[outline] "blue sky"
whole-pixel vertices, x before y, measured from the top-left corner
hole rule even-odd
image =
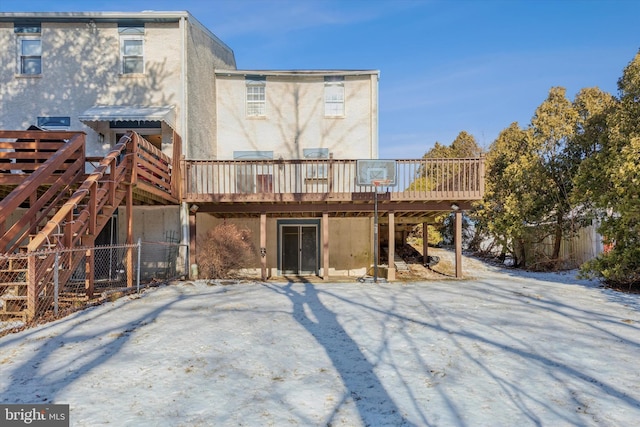
[[[380,69],[380,158],[419,158],[436,142],[449,145],[462,130],[473,134],[480,145],[487,148],[504,128],[517,121],[524,128],[552,86],[563,86],[571,100],[581,88],[596,86],[612,94],[617,94],[617,79],[640,48],[640,32],[637,24],[640,13],[640,2],[633,0],[500,0],[209,0],[62,1],[0,0],[0,11],[100,11],[187,10],[234,50],[238,69]]]

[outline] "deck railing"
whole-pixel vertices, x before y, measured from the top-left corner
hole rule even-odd
[[[369,193],[375,190],[369,185],[357,185],[357,161],[336,159],[310,160],[222,160],[218,161],[198,160],[185,160],[183,166],[184,179],[183,198],[187,201],[197,202],[272,201],[299,201],[303,195],[306,200],[344,199],[349,201],[358,193]],[[421,159],[396,161],[396,185],[378,188],[379,192],[389,192],[391,200],[477,200],[482,198],[484,193],[484,158],[466,158],[462,159]]]

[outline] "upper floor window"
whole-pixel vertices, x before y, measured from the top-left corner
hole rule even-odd
[[[144,26],[129,26],[119,25],[120,43],[120,53],[122,68],[122,74],[140,74],[144,73]]]
[[[236,176],[236,192],[241,193],[269,193],[273,192],[273,165],[268,162],[241,162],[235,166]],[[234,151],[233,156],[234,160],[273,160],[273,151]]]
[[[266,78],[263,76],[248,76],[245,78],[246,84],[246,104],[247,116],[254,117],[262,117],[266,115]]]
[[[325,117],[340,117],[344,116],[345,112],[344,81],[344,76],[325,76],[325,88],[324,92],[325,98]]]
[[[40,33],[41,33],[41,28],[40,24],[29,24],[25,25],[18,25],[14,26],[14,31],[17,35],[18,47],[18,70],[19,74],[28,75],[40,75],[42,72],[42,49]]]

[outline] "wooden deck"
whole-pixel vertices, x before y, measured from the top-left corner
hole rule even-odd
[[[460,242],[461,212],[484,196],[484,158],[395,160],[395,184],[386,186],[360,185],[358,181],[358,161],[342,159],[284,160],[253,161],[247,160],[180,160],[181,139],[174,133],[174,158],[167,156],[135,133],[130,132],[102,159],[85,158],[84,132],[0,131],[0,247],[7,254],[26,244],[28,253],[36,253],[50,243],[68,249],[93,245],[94,238],[120,204],[127,203],[127,223],[132,224],[132,205],[174,205],[184,202],[190,204],[191,212],[209,213],[219,217],[260,217],[260,247],[266,247],[266,217],[270,215],[281,217],[321,217],[323,226],[323,267],[326,278],[329,270],[328,239],[328,217],[373,217],[376,207],[381,222],[388,222],[389,246],[393,248],[395,224],[426,224],[441,214],[456,211],[456,242]],[[39,297],[51,281],[53,258],[31,256],[26,266],[7,266],[5,273],[18,271],[25,283],[4,283],[18,288],[15,308],[29,319],[35,317]],[[93,256],[86,256],[87,281],[85,285],[87,296],[93,293]],[[195,215],[190,215],[191,253],[195,254]],[[7,216],[19,208],[26,210],[22,218],[11,225]],[[69,277],[82,258],[67,261],[69,268],[62,273]],[[456,244],[456,276],[460,276],[461,245]],[[266,260],[261,258],[262,277],[266,277]],[[128,272],[133,271],[131,253],[127,256]],[[87,175],[86,164],[94,164],[95,170]],[[127,229],[127,242],[132,244],[132,229]],[[391,267],[388,274],[395,274]]]
[[[375,187],[368,185],[357,185],[357,160],[327,159],[323,160],[213,161],[184,161],[182,166],[183,174],[183,200],[198,207],[198,212],[208,212],[220,216],[255,216],[262,212],[293,216],[319,214],[328,211],[331,215],[356,216],[373,214],[374,196]],[[484,194],[484,158],[471,158],[467,159],[421,159],[396,161],[396,185],[378,187],[376,196],[382,212],[394,211],[401,221],[421,222],[442,212],[451,211],[451,205],[455,204],[462,209],[470,209],[472,201],[481,200]]]

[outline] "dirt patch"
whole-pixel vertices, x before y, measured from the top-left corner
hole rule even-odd
[[[429,248],[428,255],[439,258],[439,262],[430,267],[424,265],[421,250],[408,244],[397,252],[403,259],[410,271],[396,271],[396,277],[398,281],[443,280],[449,279],[456,280],[455,273],[455,254],[453,250],[441,248]],[[463,279],[467,279],[476,277],[478,271],[486,270],[486,267],[482,261],[464,256],[462,262],[463,272]]]

